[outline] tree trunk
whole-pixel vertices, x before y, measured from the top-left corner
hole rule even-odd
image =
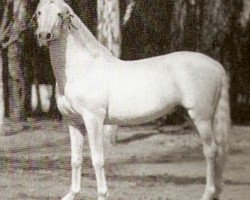
[[[98,40],[104,45],[112,52],[114,56],[119,57],[120,57],[121,53],[121,40],[120,21],[119,0],[98,0],[97,6],[98,12]]]
[[[22,44],[19,42],[15,42],[9,46],[8,49],[8,63],[9,77],[8,75],[9,81],[9,103],[10,107],[9,112],[9,116],[12,120],[17,121],[21,121],[25,120],[26,116],[25,111],[25,104],[26,86],[24,77],[23,68],[21,61],[21,56]]]
[[[4,95],[3,91],[4,93],[3,78],[3,59],[2,50],[0,47],[0,137],[4,135],[4,112],[5,108],[4,101]]]
[[[1,136],[5,135],[4,126],[5,104],[4,93],[4,89],[3,70],[4,64],[3,52],[3,48],[4,50],[3,44],[6,39],[6,37],[8,33],[8,27],[9,29],[8,22],[8,17],[9,11],[10,1],[4,1],[6,2],[0,1],[0,21],[1,19],[0,28],[0,69],[0,136]]]
[[[10,104],[9,115],[12,120],[17,121],[23,121],[26,119],[25,102],[26,90],[26,86],[24,70],[24,66],[22,66],[21,54],[22,50],[22,44],[23,40],[19,37],[21,32],[26,29],[27,21],[27,1],[19,0],[15,0],[13,3],[13,24],[11,28],[9,39],[14,41],[8,47],[8,59],[9,81],[9,85],[10,97],[9,95]]]

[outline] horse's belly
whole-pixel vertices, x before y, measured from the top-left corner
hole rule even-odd
[[[161,105],[156,106],[152,106],[144,105],[139,107],[135,107],[133,106],[115,110],[109,110],[108,121],[109,123],[122,124],[138,124],[145,123],[152,120],[156,119],[162,116],[167,113],[171,113],[174,108],[177,105],[173,104],[172,105],[160,106]]]
[[[167,113],[171,113],[172,111],[180,102],[178,96],[173,93],[167,97],[167,95],[158,95],[154,94],[146,96],[141,96],[138,94],[132,94],[128,96],[125,95],[117,96],[114,101],[110,102],[108,112],[108,119],[109,123],[126,124],[139,124],[147,122],[153,120],[162,116]]]

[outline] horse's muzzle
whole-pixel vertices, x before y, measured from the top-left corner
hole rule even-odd
[[[37,34],[37,38],[40,46],[45,46],[49,43],[48,42],[52,40],[52,34],[48,32],[41,32]]]

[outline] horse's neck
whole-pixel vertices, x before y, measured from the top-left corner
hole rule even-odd
[[[90,48],[89,44],[84,43],[80,37],[78,31],[69,31],[65,29],[62,32],[59,38],[51,43],[49,47],[50,53],[51,62],[53,70],[54,75],[58,86],[58,90],[60,94],[64,94],[65,85],[67,81],[74,81],[80,78],[84,78],[84,74],[88,71],[97,67],[102,67],[102,65],[95,65],[96,61],[100,58],[105,59],[110,59],[108,60],[115,58],[112,56],[107,56],[104,52],[100,51],[94,51]]]
[[[50,58],[53,70],[54,75],[56,79],[58,90],[58,91],[60,94],[64,94],[64,89],[67,79],[65,69],[66,71],[66,50],[67,40],[67,36],[66,34],[62,34],[59,39],[56,40],[52,42],[51,43],[49,46]]]
[[[70,79],[74,78],[75,76],[79,76],[79,74],[83,74],[84,76],[84,70],[90,66],[86,65],[90,60],[95,60],[91,57],[91,53],[88,52],[83,45],[81,45],[77,38],[71,33],[67,31],[63,32],[62,30],[62,33],[58,39],[52,42],[51,43],[49,47],[50,53],[50,57],[54,75],[56,79],[59,94],[64,94],[64,89],[67,81],[71,81]]]
[[[88,28],[86,27],[77,15],[74,15],[74,18],[72,19],[73,23],[76,27],[76,29],[72,28],[75,35],[78,39],[80,43],[86,47],[93,56],[99,56],[103,57],[108,60],[114,60],[116,59],[108,49],[98,41]]]

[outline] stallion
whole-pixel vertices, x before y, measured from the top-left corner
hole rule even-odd
[[[201,200],[218,200],[222,189],[223,171],[228,145],[228,135],[230,127],[230,115],[228,91],[228,82],[225,70],[218,62],[203,54],[192,52],[178,52],[151,58],[133,61],[124,61],[117,58],[97,40],[70,7],[62,0],[44,0],[39,3],[35,14],[37,26],[36,33],[39,44],[48,46],[57,88],[57,103],[60,111],[67,119],[71,142],[72,181],[70,190],[62,200],[74,200],[81,187],[82,152],[84,141],[84,132],[80,127],[85,124],[90,146],[92,162],[97,182],[98,200],[106,200],[108,192],[104,168],[104,158],[103,133],[104,125],[122,125],[141,124],[155,119],[171,112],[177,105],[185,108],[197,130],[200,137],[207,165],[206,186]]]

